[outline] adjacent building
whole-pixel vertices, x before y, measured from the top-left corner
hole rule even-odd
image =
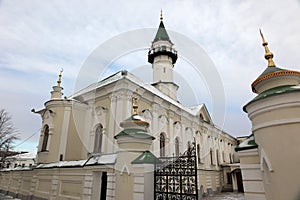
[[[252,128],[253,134],[248,137],[245,141],[238,145],[237,149],[240,160],[240,165],[242,172],[246,200],[255,199],[255,200],[262,199],[278,200],[285,199],[300,199],[300,175],[298,171],[300,150],[300,141],[299,137],[300,123],[300,72],[277,67],[273,61],[273,53],[269,50],[267,42],[261,33],[264,49],[265,47],[265,58],[268,62],[268,66],[258,78],[251,85],[252,91],[258,95],[244,106],[244,110],[247,114],[252,123]]]

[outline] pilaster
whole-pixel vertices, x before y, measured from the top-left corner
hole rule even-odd
[[[115,129],[116,119],[115,121],[117,102],[117,96],[115,94],[111,94],[113,95],[110,95],[111,105],[110,103],[109,118],[109,129],[107,135],[108,139],[107,144],[107,152],[109,153],[113,153],[114,151],[114,145],[115,143],[114,136],[116,133]]]

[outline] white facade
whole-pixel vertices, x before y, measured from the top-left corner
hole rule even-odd
[[[122,199],[122,193],[129,195],[131,199],[151,199],[152,188],[148,186],[151,176],[147,170],[152,168],[148,165],[131,165],[131,161],[145,150],[149,150],[157,157],[177,156],[185,152],[189,143],[195,142],[197,150],[198,188],[200,195],[209,194],[221,191],[229,182],[230,172],[230,164],[236,161],[235,156],[236,139],[217,127],[213,122],[204,104],[191,107],[180,104],[177,100],[177,91],[178,87],[173,81],[173,68],[177,58],[177,53],[172,44],[161,21],[159,29],[148,55],[148,61],[152,64],[154,77],[153,84],[146,83],[127,71],[120,71],[105,79],[91,85],[81,90],[69,97],[63,99],[60,86],[61,74],[57,86],[53,87],[51,99],[45,103],[45,108],[35,112],[42,117],[42,129],[38,148],[37,161],[38,165],[35,179],[32,183],[36,189],[31,189],[31,193],[22,195],[37,196],[43,198],[48,198],[48,192],[44,197],[45,188],[51,188],[53,198],[66,195],[57,189],[58,185],[67,187],[68,183],[80,188],[80,183],[86,189],[77,195],[77,191],[69,191],[70,196],[79,196],[84,199],[99,198],[102,189],[98,187],[103,177],[107,177],[107,185],[105,189],[108,199]],[[147,132],[156,139],[146,141],[130,139],[126,138],[116,140],[115,136],[123,130],[119,124],[132,115],[132,99],[135,95],[138,100],[138,115],[144,118],[150,125]],[[78,167],[74,169],[66,169],[65,173],[78,174],[78,179],[74,180],[65,176],[63,170],[59,170],[54,178],[48,177],[42,171],[48,168],[53,174],[57,168]],[[52,184],[47,184],[38,179],[52,180]],[[4,190],[8,191],[11,186],[7,185]]]

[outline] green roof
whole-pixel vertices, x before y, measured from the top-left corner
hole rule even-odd
[[[158,161],[157,157],[149,151],[144,151],[143,153],[130,163],[133,164],[153,164]]]
[[[258,148],[258,146],[255,141],[254,134],[252,134],[248,137],[246,138],[248,139],[246,139],[235,148],[235,151],[240,151],[252,149]]]
[[[163,21],[161,21],[156,35],[154,41],[154,42],[157,41],[161,40],[170,41],[170,39],[164,26]]]
[[[275,67],[267,67],[264,71],[259,77],[261,77],[270,73],[272,73],[277,71],[281,71],[284,70],[280,68],[273,66]]]
[[[146,139],[147,138],[151,138],[153,140],[156,138],[154,137],[147,132],[143,130],[139,129],[125,129],[113,137],[116,139],[117,139],[117,137],[121,136],[125,136],[125,135],[134,137],[138,138],[142,138]]]
[[[243,109],[246,113],[246,106],[250,105],[249,104],[254,102],[268,97],[271,96],[285,93],[297,91],[300,91],[300,87],[291,85],[284,85],[286,86],[281,86],[273,88],[270,89],[263,92],[259,94],[253,99],[243,107]]]

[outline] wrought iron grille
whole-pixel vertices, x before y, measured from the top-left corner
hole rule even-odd
[[[196,150],[194,142],[192,145],[189,145],[187,150],[181,155],[177,157],[164,157],[158,158],[155,164],[154,173],[154,200],[198,200],[197,179],[197,169]]]

